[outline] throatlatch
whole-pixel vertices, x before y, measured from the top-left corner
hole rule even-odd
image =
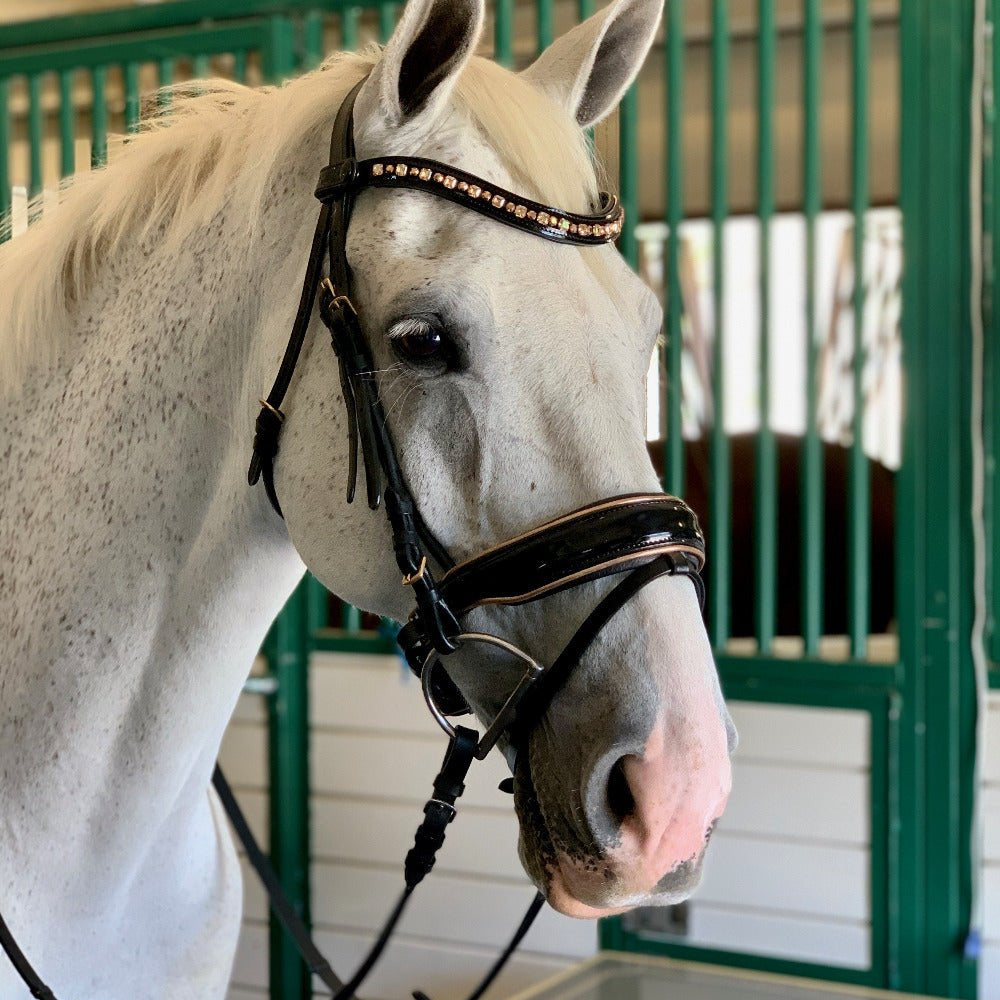
[[[365,188],[418,190],[463,206],[493,220],[556,243],[593,247],[613,241],[622,230],[623,212],[616,198],[602,193],[594,215],[573,214],[525,198],[450,165],[414,157],[385,157],[357,162],[353,137],[353,107],[363,80],[350,91],[338,111],[331,136],[329,164],[322,170],[316,192],[321,204],[292,331],[275,380],[257,416],[248,480],[252,486],[262,479],[271,506],[282,517],[274,481],[274,464],[286,415],[281,408],[317,305],[335,352],[348,419],[348,504],[355,498],[361,449],[368,506],[375,511],[384,503],[403,584],[412,590],[415,608],[399,635],[400,646],[421,683],[428,706],[450,741],[404,867],[404,890],[367,957],[347,984],[340,980],[320,953],[257,842],[219,768],[212,781],[237,834],[268,893],[272,908],[293,938],[305,962],[339,1000],[351,1000],[385,948],[416,885],[431,871],[452,819],[470,766],[504,738],[516,754],[599,632],[636,592],[663,575],[689,576],[703,601],[704,542],[695,514],[682,500],[659,493],[609,497],[554,519],[456,566],[423,519],[403,475],[380,397],[370,347],[351,296],[350,272],[346,257],[347,232],[356,193]],[[547,668],[503,637],[463,630],[462,617],[487,604],[519,605],[610,576],[622,576],[589,613],[559,657]],[[445,670],[443,660],[461,647],[483,642],[504,650],[523,665],[522,676],[483,735],[447,719],[470,712],[464,698]],[[32,993],[38,1000],[56,1000],[27,960],[0,917],[0,942]],[[498,975],[544,903],[541,893],[535,896],[514,936],[468,1000],[477,1000]],[[417,990],[415,1000],[430,1000]]]

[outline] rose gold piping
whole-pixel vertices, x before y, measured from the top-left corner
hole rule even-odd
[[[663,543],[648,549],[618,557],[558,579],[544,586],[525,593],[509,597],[494,597],[478,600],[467,606],[463,605],[460,613],[464,613],[474,608],[490,604],[509,605],[523,603],[545,595],[553,590],[596,572],[641,558],[654,557],[675,552],[683,552],[694,556],[700,561],[699,570],[704,566],[704,554],[700,548],[676,543]]]
[[[505,540],[456,565],[441,578],[442,584],[468,566],[504,548],[522,541],[561,524],[575,519],[584,512],[588,513],[632,505],[643,505],[659,502],[665,499],[676,500],[680,499],[667,494],[634,494],[607,501],[602,501],[590,506],[585,505],[571,512],[532,528],[521,534]]]

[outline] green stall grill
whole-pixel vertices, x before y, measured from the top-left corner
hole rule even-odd
[[[661,96],[652,125],[643,83],[628,92],[616,120],[594,132],[594,144],[609,163],[628,214],[620,248],[632,266],[642,266],[638,222],[665,225],[663,291],[666,304],[660,387],[663,430],[653,449],[668,491],[684,494],[697,467],[706,469],[701,509],[709,535],[709,630],[727,698],[761,703],[852,709],[870,716],[870,965],[862,970],[702,947],[643,932],[618,918],[602,923],[603,946],[952,998],[977,995],[977,955],[965,949],[974,872],[968,849],[973,809],[976,693],[970,647],[974,569],[985,573],[987,654],[1000,659],[1000,640],[994,622],[1000,570],[992,558],[977,564],[969,515],[976,458],[969,437],[969,395],[980,376],[985,394],[985,557],[993,552],[1000,312],[992,308],[1000,177],[994,166],[992,27],[1000,0],[986,0],[981,149],[972,127],[975,0],[745,0],[668,0],[662,30],[646,73]],[[157,86],[215,74],[253,83],[274,82],[317,65],[328,51],[389,37],[400,9],[398,3],[280,0],[179,0],[0,27],[0,240],[44,211],[43,193],[106,161],[108,132],[132,133]],[[758,338],[756,430],[740,443],[726,430],[724,320],[729,273],[739,262],[713,251],[708,269],[708,299],[718,321],[707,352],[711,418],[697,442],[684,434],[686,352],[691,334],[681,249],[683,225],[694,216],[706,220],[716,249],[734,217],[757,220],[758,329],[773,327],[775,219],[790,211],[803,219],[804,429],[790,449],[772,429],[774,350],[771,335]],[[392,628],[337,602],[308,576],[273,626],[264,648],[268,674],[249,683],[268,703],[271,851],[278,870],[301,913],[309,915],[308,661],[313,651],[393,652]],[[872,206],[873,137],[899,157],[891,203],[902,218],[901,359],[905,403],[899,467],[879,487],[864,449],[866,228]],[[844,446],[842,489],[833,487],[819,416],[823,346],[817,327],[817,226],[830,206],[851,213],[850,302],[853,348],[847,373],[853,409]],[[571,23],[592,13],[593,0],[496,0],[491,7],[495,59],[518,68]],[[823,99],[831,77],[845,88],[848,128],[840,143],[847,189],[830,204]],[[872,119],[872,30],[886,34],[895,53],[898,122]],[[309,976],[277,925],[270,930],[270,985],[275,1000],[311,997]],[[736,44],[752,52],[752,161],[734,159],[735,91],[733,52]],[[795,45],[795,163],[777,156],[777,110],[790,108],[777,53],[791,36]],[[874,580],[888,580],[892,640],[872,650]],[[693,174],[689,111],[703,112],[704,178]],[[650,127],[659,146],[654,199],[639,151]],[[873,555],[873,517],[889,504],[888,551]],[[981,302],[986,336],[982,367],[973,352],[974,302]],[[985,269],[972,257],[973,208],[981,202]],[[791,578],[798,596],[793,627],[782,620],[783,581]],[[694,92],[691,64],[695,54],[707,65],[708,93]],[[844,528],[833,566],[828,534],[834,515]],[[830,654],[831,607],[837,611],[842,651]],[[734,184],[748,175],[753,196],[734,205]],[[780,487],[787,463],[794,465],[794,490]],[[830,63],[832,33],[839,39],[839,63]]]

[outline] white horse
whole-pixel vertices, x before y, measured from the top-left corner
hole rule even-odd
[[[383,513],[345,504],[346,420],[335,359],[317,321],[290,389],[276,477],[285,523],[245,480],[254,417],[282,353],[295,309],[316,210],[312,193],[334,113],[351,86],[370,73],[355,107],[359,157],[395,153],[440,158],[567,211],[588,212],[597,184],[583,130],[612,111],[652,44],[663,0],[618,0],[552,45],[527,71],[517,75],[474,56],[484,20],[483,0],[411,0],[390,43],[379,54],[334,56],[319,70],[279,88],[252,90],[219,81],[176,99],[169,119],[117,148],[107,169],[77,180],[56,211],[0,252],[0,908],[25,952],[62,1000],[219,1000],[225,993],[239,928],[242,890],[236,856],[209,778],[225,727],[264,632],[308,566],[329,588],[359,606],[401,619],[407,612]],[[655,300],[611,247],[559,248],[417,192],[366,191],[355,207],[347,252],[404,472],[432,530],[459,557],[607,494],[658,489],[643,437],[644,373],[661,318]],[[521,853],[528,873],[557,910],[584,917],[686,897],[697,883],[707,832],[727,802],[733,739],[693,586],[682,577],[661,579],[633,599],[602,633],[530,738],[534,790],[521,800]],[[477,621],[550,663],[601,592],[593,584],[523,609],[481,612]],[[478,712],[487,718],[510,689],[509,665],[459,652],[447,666]],[[400,360],[400,345],[440,335],[442,349],[421,365]],[[28,996],[0,954],[0,998]]]

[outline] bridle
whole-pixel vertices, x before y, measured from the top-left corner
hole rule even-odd
[[[433,866],[472,761],[483,758],[505,736],[515,756],[598,633],[634,594],[660,576],[683,574],[692,580],[703,603],[704,541],[694,512],[680,499],[663,494],[632,494],[607,498],[543,523],[457,565],[425,523],[403,475],[379,394],[370,347],[351,297],[351,276],[346,254],[347,233],[355,197],[366,188],[406,188],[441,197],[499,222],[556,243],[593,247],[613,241],[622,230],[623,212],[617,198],[602,192],[596,214],[586,215],[561,211],[518,195],[450,165],[422,158],[393,156],[357,161],[353,137],[353,109],[364,79],[353,88],[339,108],[332,131],[329,164],[322,169],[315,193],[321,204],[293,328],[275,380],[257,416],[248,480],[252,486],[261,478],[272,508],[283,517],[274,482],[274,465],[285,415],[282,408],[316,305],[331,337],[348,417],[348,504],[355,499],[360,445],[370,509],[385,506],[402,583],[412,591],[416,606],[399,634],[399,644],[420,682],[429,709],[450,740],[404,868],[405,889],[369,953],[351,980],[343,984],[320,953],[256,841],[219,767],[212,780],[237,834],[267,890],[272,904],[310,968],[342,1000],[352,998],[384,949],[414,889]],[[621,577],[591,610],[560,655],[547,668],[505,638],[465,629],[461,620],[471,611],[489,604],[521,605],[604,577]],[[478,643],[498,649],[523,664],[521,677],[483,735],[448,719],[471,711],[441,662],[461,647]],[[56,999],[29,963],[0,916],[0,942],[35,998]],[[520,942],[545,900],[538,892],[511,941],[469,1000],[478,1000]]]

